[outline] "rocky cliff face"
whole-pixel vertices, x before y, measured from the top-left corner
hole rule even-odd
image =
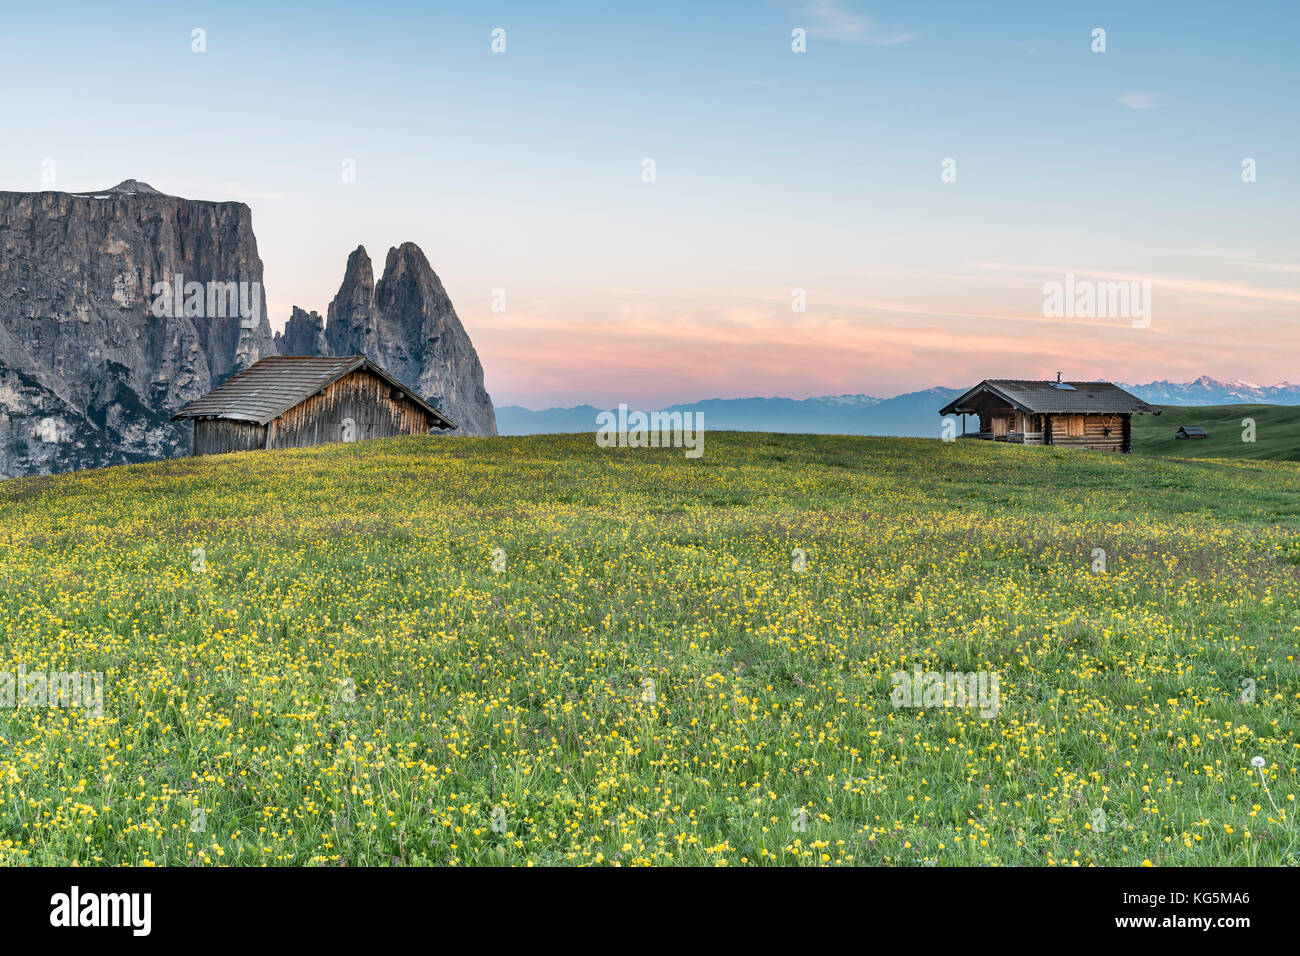
[[[286,356],[324,356],[329,354],[324,333],[324,322],[317,312],[307,312],[295,306],[283,332],[275,334],[275,343],[278,354]]]
[[[112,189],[88,193],[0,193],[0,477],[155,459],[188,451],[188,430],[169,421],[172,412],[254,361],[276,351],[267,318],[262,268],[246,204],[195,201],[164,195],[143,184],[129,180]]]
[[[283,333],[272,337],[250,209],[244,203],[195,201],[161,194],[145,184],[129,180],[111,189],[86,193],[0,193],[0,478],[150,460],[189,453],[190,426],[170,422],[173,412],[264,356],[277,354],[318,355],[365,354],[426,397],[460,426],[459,434],[495,435],[495,416],[476,353],[439,280],[418,248],[410,243],[390,251],[385,276],[376,288],[369,258],[360,247],[350,256],[343,285],[329,309],[329,322],[296,307]]]
[[[329,307],[324,334],[328,352],[307,354],[351,355],[362,353],[416,391],[459,425],[457,434],[480,436],[496,434],[495,411],[483,384],[483,370],[473,346],[443,286],[419,247],[410,242],[389,250],[382,279],[375,285],[372,264],[363,246],[349,256],[342,285]]]

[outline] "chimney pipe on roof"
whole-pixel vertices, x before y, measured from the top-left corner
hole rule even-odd
[[[1058,372],[1056,381],[1059,383],[1062,381],[1062,374],[1059,370]]]

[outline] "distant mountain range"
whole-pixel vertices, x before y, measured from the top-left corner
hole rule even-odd
[[[1300,385],[1285,382],[1274,386],[1262,386],[1240,380],[1221,382],[1204,375],[1194,381],[1180,384],[1161,381],[1137,386],[1121,385],[1149,403],[1165,405],[1199,406],[1233,404],[1261,404],[1300,405]]]
[[[935,437],[939,428],[938,410],[967,389],[938,387],[888,398],[859,395],[828,396],[801,400],[773,398],[712,399],[655,410],[703,413],[706,429],[916,437]],[[1144,400],[1159,405],[1202,406],[1230,404],[1263,404],[1300,405],[1300,385],[1261,386],[1243,381],[1220,382],[1205,375],[1189,383],[1154,382],[1144,385],[1120,385]],[[533,410],[517,406],[498,406],[495,411],[500,435],[596,432],[596,416],[604,410],[588,404],[573,407]]]

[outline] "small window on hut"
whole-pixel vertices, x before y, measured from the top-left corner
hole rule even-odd
[[[1069,437],[1084,437],[1084,427],[1085,417],[1082,415],[1069,415],[1067,422],[1067,433]]]

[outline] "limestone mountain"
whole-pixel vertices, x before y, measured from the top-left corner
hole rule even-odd
[[[262,357],[279,354],[365,354],[431,401],[461,426],[458,434],[495,435],[495,416],[477,355],[438,278],[419,249],[410,243],[390,252],[385,277],[376,288],[364,248],[352,253],[343,285],[330,308],[328,326],[319,315],[295,308],[283,333],[273,336],[268,321],[263,275],[249,207],[243,203],[201,201],[166,195],[140,181],[128,180],[111,189],[87,192],[0,192],[0,477],[63,471],[150,460],[189,453],[190,426],[171,422],[171,414]]]
[[[262,285],[263,271],[247,205],[237,202],[208,202],[165,195],[143,183],[128,180],[111,189],[89,192],[0,192],[0,476],[67,470],[167,457],[188,450],[188,431],[169,420],[173,411],[261,357],[275,353]]]
[[[372,263],[364,247],[359,247],[349,255],[341,288],[329,306],[324,331],[324,352],[316,335],[319,316],[296,309],[281,344],[301,348],[305,351],[284,354],[365,355],[418,393],[458,424],[457,434],[482,436],[497,434],[495,412],[483,382],[483,370],[475,349],[443,286],[419,246],[409,242],[389,250],[382,278],[375,284]]]
[[[324,334],[324,322],[318,313],[305,311],[295,306],[283,332],[275,334],[275,342],[278,353],[285,356],[329,355]]]

